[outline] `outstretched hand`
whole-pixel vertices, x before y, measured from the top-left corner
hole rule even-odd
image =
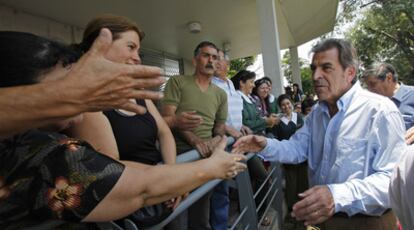
[[[213,171],[216,175],[216,178],[225,179],[229,179],[235,177],[239,173],[246,169],[246,164],[239,162],[246,159],[245,155],[239,154],[231,154],[225,151],[224,150],[227,144],[227,137],[222,137],[220,141],[214,150],[210,158],[208,159],[211,164]]]
[[[241,154],[247,153],[250,152],[258,152],[262,150],[263,150],[267,143],[267,141],[265,137],[256,135],[247,135],[249,136],[244,136],[238,139],[233,145],[232,153]]]
[[[130,101],[131,98],[144,99],[153,99],[157,100],[161,98],[162,94],[158,92],[154,92],[146,89],[158,86],[165,82],[165,78],[163,76],[163,72],[160,68],[142,65],[130,65],[112,62],[106,59],[105,56],[112,42],[112,37],[111,32],[104,27],[90,49],[73,67],[66,77],[61,81],[64,91],[60,92],[63,98],[71,99],[70,103],[74,103],[84,107],[83,111],[98,111],[113,108],[122,109],[140,114],[144,113],[147,109]]]

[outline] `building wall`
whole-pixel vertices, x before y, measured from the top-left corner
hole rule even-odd
[[[81,40],[83,29],[72,25],[62,23],[54,20],[24,12],[8,7],[9,6],[0,5],[0,30],[20,31],[33,33],[42,36],[63,42],[70,43],[78,42]]]
[[[84,27],[82,28],[72,25],[59,22],[55,20],[40,16],[35,15],[25,12],[20,11],[4,5],[0,4],[0,30],[20,31],[24,32],[28,32],[62,42],[69,43],[81,42]],[[191,61],[185,60],[183,62],[183,72],[186,74],[192,74],[194,71]]]

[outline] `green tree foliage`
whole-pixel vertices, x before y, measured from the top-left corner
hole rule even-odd
[[[342,0],[343,12],[338,21],[338,27],[342,26],[346,23],[356,18],[355,24],[345,32],[345,37],[352,41],[355,47],[358,51],[359,58],[362,64],[362,68],[366,68],[375,62],[389,62],[395,66],[400,76],[400,79],[407,84],[414,85],[414,0]]]
[[[256,61],[257,56],[250,56],[248,57],[236,59],[230,61],[230,69],[228,73],[228,75],[230,78],[235,75],[235,74],[241,70],[245,70],[250,66]]]
[[[299,59],[300,73],[301,77],[302,87],[302,91],[305,93],[314,93],[312,82],[311,70],[310,69],[309,64],[310,64],[306,59],[300,58]],[[284,53],[284,54],[281,61],[281,65],[283,73],[289,83],[291,84],[293,83],[292,78],[291,63],[291,59],[290,52],[288,51]]]

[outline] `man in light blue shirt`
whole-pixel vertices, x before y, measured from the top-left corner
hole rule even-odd
[[[212,80],[212,83],[224,90],[227,94],[228,110],[228,114],[225,126],[226,134],[231,136],[236,139],[244,135],[253,133],[250,129],[242,124],[242,119],[243,101],[239,93],[235,89],[232,81],[227,78],[229,66],[229,62],[228,58],[220,48],[218,51],[218,59],[216,67],[215,75]],[[227,229],[228,217],[230,201],[228,196],[229,192],[227,181],[223,181],[215,187],[211,198],[210,207],[210,224],[213,229]]]
[[[385,63],[376,63],[373,67],[364,72],[363,77],[369,91],[385,96],[391,99],[396,105],[401,113],[404,120],[407,132],[406,137],[406,141],[408,145],[414,142],[414,87],[403,84],[398,81],[398,75],[395,69],[391,64]]]
[[[234,145],[233,152],[258,152],[259,156],[267,160],[285,163],[299,163],[307,160],[309,168],[310,189],[298,195],[302,200],[294,204],[292,215],[298,220],[303,220],[306,225],[320,224],[321,229],[396,229],[396,220],[389,208],[388,188],[393,167],[405,150],[406,146],[404,140],[405,129],[403,120],[396,106],[390,101],[379,95],[363,90],[356,80],[357,64],[355,51],[349,42],[338,39],[328,39],[316,45],[312,50],[314,54],[311,66],[315,91],[320,101],[314,108],[307,118],[303,127],[294,134],[290,140],[282,141],[256,136],[248,136],[240,138]]]
[[[239,93],[235,89],[232,81],[227,78],[229,63],[228,57],[219,48],[218,56],[217,69],[213,78],[212,83],[224,90],[226,92],[228,100],[228,114],[225,127],[226,133],[236,139],[244,135],[251,134],[252,132],[249,127],[242,125],[242,119],[243,101]]]

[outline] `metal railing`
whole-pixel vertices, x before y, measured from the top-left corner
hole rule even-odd
[[[281,186],[281,178],[282,178],[280,165],[272,163],[267,178],[255,193],[253,193],[249,171],[247,170],[238,174],[234,180],[230,180],[229,184],[231,188],[237,189],[239,210],[239,213],[232,225],[229,229],[250,229],[255,230],[259,229],[261,223],[268,214],[269,210],[273,208],[272,229],[281,229],[282,211],[282,206],[283,196]],[[145,228],[147,230],[156,230],[161,229],[190,207],[195,202],[221,182],[222,180],[217,179],[208,182],[191,192],[189,196],[179,204],[179,206],[163,221],[151,227]],[[113,222],[108,222],[96,223],[101,230],[124,230],[138,230],[138,227],[130,220],[124,218],[124,229]],[[192,150],[177,156],[177,164],[182,163],[195,161],[201,159],[199,154],[196,150]],[[45,222],[40,225],[30,228],[30,230],[37,230],[50,229],[60,225],[65,222],[53,220]],[[260,204],[256,207],[255,200],[260,192],[266,192],[262,201],[256,201]],[[258,220],[258,211],[264,207],[263,216]],[[234,142],[233,138],[228,138],[228,147]],[[250,152],[247,156],[247,161],[255,155]],[[264,191],[267,186],[268,191]]]

